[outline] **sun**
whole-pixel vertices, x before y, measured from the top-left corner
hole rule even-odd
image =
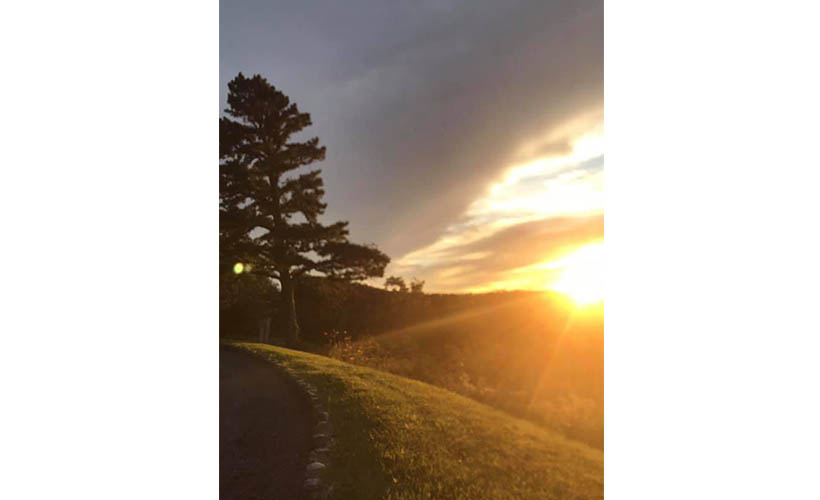
[[[603,243],[593,243],[582,247],[558,260],[550,263],[550,268],[557,271],[557,278],[548,284],[547,288],[570,296],[578,305],[587,305],[602,302],[604,293],[603,278],[604,272]]]

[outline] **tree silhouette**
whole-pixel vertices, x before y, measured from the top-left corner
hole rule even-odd
[[[325,158],[325,146],[320,146],[317,136],[302,142],[289,140],[291,136],[311,125],[310,115],[299,111],[297,105],[259,74],[247,79],[240,73],[229,84],[227,116],[220,118],[220,244],[221,260],[226,257],[251,264],[252,272],[279,280],[281,287],[282,313],[289,343],[294,346],[300,339],[294,299],[294,287],[300,277],[309,273],[318,273],[330,278],[354,281],[382,275],[390,259],[373,245],[359,245],[348,242],[347,221],[324,225],[317,220],[327,207],[321,200],[324,194],[323,183],[319,169],[286,177],[287,173]]]
[[[407,291],[407,287],[403,278],[395,276],[389,276],[385,281],[385,289],[394,291],[405,292]]]
[[[425,281],[419,279],[414,277],[410,284],[410,291],[413,293],[423,293],[423,287],[425,283]]]

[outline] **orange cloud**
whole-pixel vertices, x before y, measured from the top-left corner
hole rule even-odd
[[[515,224],[473,241],[436,250],[435,255],[426,260],[424,255],[418,255],[415,260],[405,260],[399,263],[396,274],[419,277],[427,281],[431,291],[446,292],[475,291],[503,288],[514,289],[541,289],[553,271],[548,269],[541,270],[537,281],[528,280],[516,271],[554,259],[558,259],[577,247],[603,239],[603,214],[587,216],[570,216],[545,219]]]

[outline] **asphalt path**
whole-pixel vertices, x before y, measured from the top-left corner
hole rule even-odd
[[[269,364],[244,353],[220,348],[220,498],[224,500],[243,499],[287,500],[300,498],[310,444],[311,430],[308,407],[295,388],[286,383],[281,374]]]

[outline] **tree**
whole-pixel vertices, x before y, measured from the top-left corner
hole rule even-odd
[[[384,285],[387,290],[403,292],[407,292],[407,287],[403,278],[395,276],[389,276],[385,281]]]
[[[425,281],[419,279],[414,277],[410,284],[410,291],[413,293],[423,293],[423,287],[425,283]]]
[[[348,241],[348,221],[324,225],[317,220],[325,211],[323,182],[318,169],[297,175],[292,172],[301,167],[324,159],[326,151],[317,137],[301,142],[291,140],[291,136],[311,125],[310,115],[299,111],[297,105],[259,74],[247,79],[240,73],[229,84],[227,115],[220,118],[220,256],[251,265],[252,272],[280,281],[281,287],[282,313],[289,344],[298,345],[299,331],[294,298],[294,288],[299,279],[306,274],[318,274],[329,278],[353,281],[382,276],[390,259],[373,245],[358,245]]]

